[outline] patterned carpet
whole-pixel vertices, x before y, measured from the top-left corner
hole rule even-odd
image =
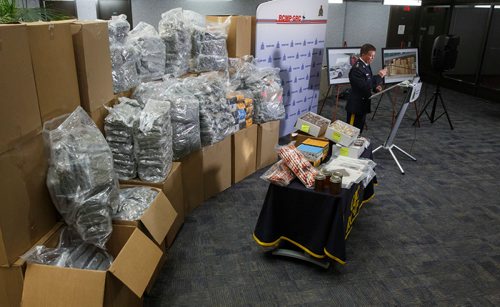
[[[167,261],[150,295],[146,297],[146,306],[213,306],[342,305],[423,305],[500,306],[500,138],[500,105],[444,89],[442,93],[455,129],[451,131],[445,116],[431,124],[425,115],[421,118],[421,128],[411,126],[416,116],[414,105],[410,106],[402,123],[394,143],[417,158],[416,162],[397,154],[406,173],[402,175],[388,152],[384,150],[375,153],[376,170],[379,183],[375,198],[362,209],[347,242],[347,265],[334,264],[328,271],[303,261],[277,257],[265,253],[251,238],[267,189],[267,183],[260,179],[262,170],[206,202],[189,216],[169,253]],[[363,134],[371,139],[375,147],[382,144],[389,133],[391,121],[391,104],[385,95],[374,120],[367,120],[368,130]],[[433,87],[425,87],[417,104],[421,106],[432,95]],[[321,114],[331,117],[333,100],[329,100]],[[340,101],[338,118],[345,121],[344,101]]]

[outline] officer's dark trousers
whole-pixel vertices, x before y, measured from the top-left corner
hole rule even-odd
[[[351,125],[356,127],[360,129],[360,133],[363,132],[363,129],[365,125],[366,115],[366,113],[353,113],[347,112],[347,118],[346,122]]]

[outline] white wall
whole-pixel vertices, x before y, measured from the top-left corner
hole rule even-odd
[[[88,20],[97,19],[97,0],[76,0],[77,14],[78,19],[84,20],[82,19]]]
[[[181,0],[147,0],[131,0],[132,8],[132,18],[135,25],[141,21],[146,22],[156,27],[161,18],[162,13],[175,8],[180,7],[187,10],[191,10],[204,15],[255,15],[257,6],[266,0],[241,0],[225,1],[207,0],[203,1]]]
[[[375,59],[371,66],[374,73],[380,69],[382,65],[381,56],[381,50],[386,44],[390,10],[390,6],[386,6],[379,3],[353,2],[346,2],[345,25],[345,39],[347,42],[348,46],[360,46],[366,43],[370,43],[376,47],[377,51]]]

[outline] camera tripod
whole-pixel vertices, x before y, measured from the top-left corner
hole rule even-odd
[[[446,115],[449,124],[452,131],[454,129],[450,118],[444,101],[441,94],[440,87],[440,82],[438,82],[436,86],[436,90],[435,91],[429,100],[427,101],[422,110],[418,115],[416,119],[413,123],[414,126],[419,120],[423,113],[425,112],[431,123],[433,123],[438,120],[438,119],[444,115]],[[438,98],[443,108],[444,112],[435,118],[436,112],[436,107],[438,100]],[[426,109],[431,102],[432,101],[433,102],[431,114],[429,116],[429,114],[426,110]]]

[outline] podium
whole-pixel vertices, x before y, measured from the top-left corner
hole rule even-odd
[[[419,97],[422,84],[417,77],[413,81],[404,81],[394,85],[386,89],[371,96],[370,99],[376,97],[397,87],[407,88],[408,90],[407,94],[403,103],[397,115],[396,121],[391,130],[386,140],[383,145],[378,146],[373,152],[374,153],[380,149],[388,150],[403,175],[405,174],[404,170],[398,160],[393,151],[393,149],[396,149],[414,161],[417,159],[393,143],[399,127],[407,109],[410,103],[415,101]]]

